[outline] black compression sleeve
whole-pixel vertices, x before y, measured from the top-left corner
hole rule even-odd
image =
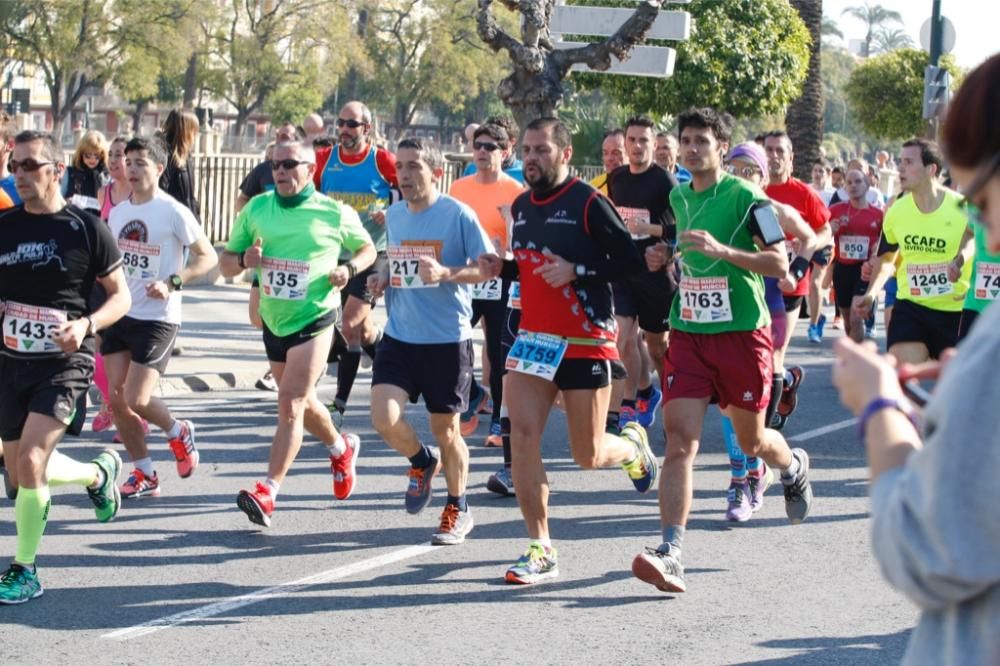
[[[610,282],[632,274],[637,274],[643,269],[645,260],[628,232],[622,219],[606,197],[595,194],[588,202],[585,209],[585,218],[589,236],[603,248],[605,254],[603,258],[585,265],[586,277],[597,280]]]

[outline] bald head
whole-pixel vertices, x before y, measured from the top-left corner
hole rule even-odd
[[[372,114],[366,105],[359,101],[351,101],[344,105],[338,115],[336,131],[340,150],[348,154],[356,154],[364,152],[368,147],[372,133]]]
[[[477,123],[470,123],[465,127],[464,132],[466,143],[470,146],[473,144],[475,131],[481,126]]]
[[[315,138],[324,134],[325,134],[325,125],[323,119],[319,114],[314,113],[308,115],[303,121],[302,126],[305,132],[307,140],[311,141]]]

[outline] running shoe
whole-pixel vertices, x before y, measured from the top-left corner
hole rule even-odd
[[[637,419],[640,425],[648,429],[655,423],[658,409],[662,401],[662,394],[660,390],[654,386],[652,386],[651,398],[647,399],[638,398],[636,404]]]
[[[441,469],[440,455],[435,448],[431,448],[431,461],[429,465],[420,469],[410,467],[408,471],[408,485],[405,496],[405,507],[407,512],[411,514],[418,514],[430,503],[433,494],[432,489],[433,479]]]
[[[836,315],[833,321],[831,324],[831,328],[835,330],[840,330],[842,321],[840,315]]]
[[[255,386],[259,390],[270,391],[274,392],[278,390],[278,385],[271,371],[269,370],[256,381]]]
[[[546,548],[533,542],[515,564],[508,569],[505,575],[506,582],[514,584],[533,584],[550,578],[554,578],[558,576],[557,550],[553,547]]]
[[[867,319],[864,325],[864,338],[869,339],[875,340],[877,336],[874,321],[869,322]]]
[[[798,524],[804,521],[808,516],[813,498],[813,494],[809,480],[809,457],[805,450],[796,447],[791,453],[799,460],[800,466],[799,471],[793,479],[781,479],[784,489],[785,504],[787,517],[792,524]]]
[[[809,342],[815,344],[820,344],[822,341],[822,337],[819,331],[818,326],[810,323],[808,327],[807,333],[807,337]]]
[[[354,434],[344,434],[343,437],[347,446],[345,452],[339,457],[330,456],[331,470],[333,478],[333,494],[337,500],[346,500],[351,496],[356,484],[356,465],[361,446],[360,438]]]
[[[12,500],[16,500],[18,488],[12,485],[5,464],[5,458],[0,456],[0,473],[2,473],[5,492],[8,499]]]
[[[189,478],[199,464],[200,456],[195,444],[195,431],[194,424],[188,420],[180,420],[181,432],[177,438],[170,439],[169,445],[175,457],[178,475],[182,478]]]
[[[92,461],[103,473],[103,482],[95,489],[87,488],[87,493],[95,508],[95,513],[99,522],[103,523],[110,522],[118,513],[121,503],[121,496],[118,484],[118,479],[122,466],[122,462],[117,452],[111,449],[105,449]]]
[[[37,572],[21,565],[12,562],[9,568],[0,578],[0,604],[12,605],[25,603],[43,595],[43,589],[37,577]]]
[[[491,394],[486,391],[486,397],[482,402],[478,410],[478,414],[492,414],[493,410],[493,402]]]
[[[797,406],[797,393],[805,376],[805,372],[803,368],[799,366],[790,366],[787,371],[792,375],[792,382],[784,386],[782,393],[776,412],[784,417],[790,416],[794,411]]]
[[[750,493],[749,484],[747,480],[740,482],[734,480],[730,484],[727,494],[727,510],[725,516],[726,520],[732,522],[747,522],[752,516],[753,511],[750,501]]]
[[[768,427],[775,430],[782,430],[785,425],[787,421],[787,417],[781,415],[776,411],[772,415],[771,421]]]
[[[621,406],[619,414],[619,428],[623,429],[627,424],[637,422],[638,420],[638,416],[636,408],[624,406]]]
[[[478,428],[479,422],[478,414],[480,407],[485,401],[487,395],[486,391],[480,388],[479,392],[475,398],[470,397],[468,407],[460,416],[460,432],[463,437],[468,437]]]
[[[140,469],[136,468],[132,472],[124,484],[120,487],[120,492],[123,499],[129,499],[143,497],[160,497],[160,488],[157,476],[155,472],[151,477],[147,477]]]
[[[503,443],[502,436],[502,429],[499,421],[492,421],[490,427],[489,435],[487,437],[484,444],[487,447],[502,447]]]
[[[442,513],[438,531],[432,535],[431,541],[432,545],[457,545],[462,543],[473,528],[474,524],[473,518],[470,510],[460,511],[457,505],[446,504]]]
[[[661,591],[667,592],[682,593],[686,591],[686,585],[684,579],[684,570],[678,558],[668,551],[646,547],[645,552],[641,553],[634,558],[632,564],[632,572],[635,577],[654,586]]]
[[[338,398],[335,398],[332,402],[327,405],[332,421],[336,429],[340,432],[345,417],[346,409],[346,404]]]
[[[510,469],[504,467],[489,477],[487,484],[487,489],[497,494],[504,496],[514,496],[515,492],[514,485]]]
[[[109,403],[103,403],[99,411],[95,416],[92,422],[92,431],[96,433],[102,432],[110,429],[113,425],[113,420],[112,409]]]
[[[632,461],[622,464],[623,468],[627,473],[639,493],[644,493],[654,486],[658,469],[658,463],[649,446],[646,431],[636,422],[630,422],[623,427],[621,437],[630,441],[635,446],[636,456]]]
[[[247,516],[251,522],[266,527],[270,526],[275,503],[269,489],[265,484],[257,482],[254,491],[240,490],[237,499],[237,505]]]
[[[148,436],[150,434],[150,430],[149,423],[145,419],[141,419],[142,426],[143,430],[143,434]],[[123,443],[123,441],[120,432],[116,432],[116,433],[112,439],[112,443]]]
[[[761,460],[761,472],[760,476],[748,475],[748,479],[750,500],[750,505],[753,512],[757,512],[762,507],[764,499],[764,495],[767,490],[774,482],[774,471]]]
[[[824,330],[827,319],[826,315],[821,313],[817,321],[816,329],[821,342],[824,334]]]

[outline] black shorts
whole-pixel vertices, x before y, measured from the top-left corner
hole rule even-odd
[[[805,296],[793,296],[783,295],[784,304],[786,313],[792,316],[801,309]]]
[[[815,251],[812,256],[810,262],[820,267],[827,266],[830,262],[834,253],[834,249],[833,245],[829,245]]]
[[[428,412],[438,414],[454,414],[464,412],[467,408],[473,373],[474,353],[472,340],[451,343],[433,344],[420,344],[403,342],[384,334],[378,346],[373,368],[372,385],[386,384],[398,387],[407,392],[410,402],[415,403],[422,394]]]
[[[614,308],[616,316],[637,318],[641,330],[653,333],[662,333],[669,330],[669,320],[670,310],[677,287],[665,271],[643,271],[642,273],[614,282],[612,286],[614,301]]]
[[[339,327],[334,329],[334,336],[332,341],[330,350],[328,354],[327,363],[338,363],[340,360],[342,355],[348,351],[348,344]]]
[[[560,390],[593,390],[608,386],[613,378],[613,365],[619,362],[602,359],[571,358],[562,360],[556,373],[553,381]]]
[[[140,320],[125,316],[101,332],[101,353],[106,356],[112,354],[126,351],[130,353],[132,362],[155,370],[162,376],[169,362],[179,329],[177,325],[164,322]]]
[[[514,261],[504,260],[499,278],[501,282],[501,297],[497,300],[472,299],[472,307],[471,326],[475,327],[481,318],[489,320],[505,318],[508,307],[510,284],[517,276],[517,266]]]
[[[931,309],[908,300],[896,300],[887,335],[887,345],[890,349],[894,344],[911,342],[922,343],[927,347],[931,358],[936,359],[947,348],[954,347],[957,343],[962,312],[945,312]]]
[[[287,358],[287,352],[292,348],[309,341],[336,324],[338,311],[332,310],[298,331],[285,336],[277,336],[264,324],[262,334],[268,360],[272,362],[285,363]],[[331,355],[333,349],[331,344]]]
[[[20,439],[28,414],[32,412],[51,417],[68,426],[74,422],[74,418],[80,409],[86,410],[85,396],[92,380],[94,369],[94,358],[86,354],[74,354],[66,357],[32,360],[26,360],[0,356],[0,440],[15,441]],[[80,434],[78,429],[69,434]]]
[[[863,296],[868,287],[868,281],[862,280],[861,275],[862,264],[844,264],[836,262],[833,267],[833,286],[835,291],[837,307],[842,309],[851,308],[854,296]]]
[[[957,338],[959,342],[963,340],[968,336],[979,315],[979,311],[968,309],[964,309],[961,314],[960,324]]]
[[[341,298],[342,304],[346,304],[348,296],[353,296],[372,307],[376,304],[377,298],[370,293],[367,286],[367,278],[386,268],[388,264],[387,254],[384,250],[377,253],[375,262],[367,269],[356,274],[354,278],[350,279],[341,291]],[[341,265],[346,264],[347,260],[340,263]]]

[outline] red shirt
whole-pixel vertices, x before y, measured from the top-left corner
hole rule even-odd
[[[815,231],[821,230],[830,220],[830,213],[817,193],[807,184],[793,177],[782,184],[769,185],[765,190],[766,195],[775,201],[789,205],[796,209],[811,228]],[[808,271],[794,291],[785,294],[789,296],[805,296],[809,290]],[[790,235],[786,235],[789,241],[794,238]]]
[[[831,225],[834,230],[835,261],[842,264],[861,264],[869,258],[877,251],[882,229],[884,212],[870,205],[861,209],[853,207],[849,202],[840,202],[831,207]]]

